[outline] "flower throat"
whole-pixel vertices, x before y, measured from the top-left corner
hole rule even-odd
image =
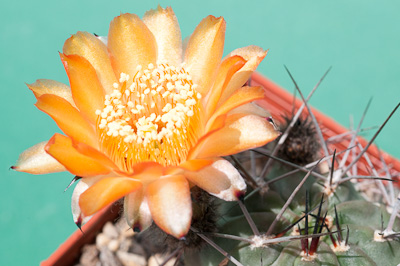
[[[164,64],[154,65],[150,63],[145,70],[140,64],[136,69],[137,71],[133,78],[124,73],[120,74],[119,83],[113,83],[114,89],[112,93],[105,96],[104,109],[96,111],[97,119],[97,130],[102,145],[101,149],[112,158],[114,162],[126,171],[131,171],[133,165],[139,162],[152,161],[157,162],[165,166],[176,165],[185,160],[190,148],[195,144],[199,136],[200,122],[201,94],[196,91],[197,85],[193,83],[191,76],[183,68],[178,68]]]

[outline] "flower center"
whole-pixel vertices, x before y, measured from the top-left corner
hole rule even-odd
[[[108,154],[115,163],[127,171],[131,171],[134,164],[146,161],[154,161],[164,165],[176,165],[185,160],[190,149],[196,142],[202,127],[200,122],[201,94],[196,91],[197,84],[193,84],[190,74],[183,69],[163,64],[149,64],[146,69],[139,65],[136,73],[132,79],[126,73],[121,73],[119,83],[114,83],[114,89],[112,93],[105,96],[104,109],[96,111],[97,118],[97,127],[103,151]]]

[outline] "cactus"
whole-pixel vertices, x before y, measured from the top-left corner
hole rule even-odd
[[[217,206],[217,219],[214,214],[208,215],[204,214],[204,223],[208,223],[207,227],[199,228],[192,224],[191,232],[203,239],[206,245],[199,245],[195,253],[189,244],[179,246],[169,245],[168,251],[185,250],[181,258],[185,265],[360,265],[397,265],[400,261],[400,243],[399,239],[400,221],[397,219],[400,199],[393,196],[397,189],[392,183],[392,178],[389,174],[382,178],[372,165],[365,151],[398,107],[398,105],[378,130],[366,148],[361,147],[356,138],[361,126],[353,134],[349,148],[343,151],[330,151],[318,132],[320,129],[310,112],[307,118],[299,117],[297,121],[285,118],[285,124],[281,128],[285,140],[281,143],[279,139],[266,146],[229,157],[231,161],[247,180],[250,189],[239,202],[227,202],[216,199],[207,199],[205,205]],[[372,169],[371,176],[359,176],[356,171],[348,171],[363,156]],[[381,191],[372,197],[359,189],[372,181]],[[214,229],[207,219],[217,220]],[[346,161],[351,151],[354,161]],[[382,160],[383,168],[389,173],[387,165]],[[357,154],[350,147],[357,146],[359,150]],[[325,156],[321,156],[321,150],[329,151]],[[192,242],[193,236],[183,241]],[[153,234],[151,229],[146,235]]]
[[[279,222],[275,227],[272,234],[265,235],[285,200],[278,196],[284,185],[272,189],[263,195],[255,194],[244,201],[251,216],[261,234],[256,238],[248,223],[245,216],[241,214],[238,206],[225,206],[226,210],[231,209],[218,227],[221,234],[238,235],[243,239],[239,241],[223,238],[216,239],[215,243],[219,246],[228,251],[230,255],[239,260],[242,265],[396,265],[400,260],[400,254],[394,251],[400,249],[400,242],[390,238],[386,239],[378,235],[381,231],[381,222],[387,224],[390,217],[383,205],[376,205],[363,199],[353,200],[352,197],[361,197],[358,193],[349,197],[348,189],[355,193],[353,186],[347,184],[340,186],[344,188],[335,192],[343,202],[335,205],[335,199],[327,197],[321,205],[321,212],[317,208],[313,213],[321,213],[316,217],[308,214],[308,223],[304,223],[304,218],[300,223],[300,231],[297,226],[291,227],[293,223],[302,218],[306,209],[305,202],[298,201],[293,203]],[[225,258],[215,250],[208,248],[203,250],[200,256],[203,265],[217,265]],[[308,243],[306,239],[295,240],[296,236],[291,239],[281,235],[289,228],[288,233],[304,235],[309,234],[317,234],[323,232],[335,232],[335,234],[318,237],[310,237]],[[314,193],[314,198],[323,191],[315,189],[312,194]],[[400,223],[396,222],[394,230],[399,231]],[[186,265],[196,265],[189,261]],[[303,208],[304,213],[298,211]]]
[[[36,106],[54,119],[66,136],[57,133],[47,142],[40,143],[22,153],[13,169],[35,174],[41,174],[69,170],[75,177],[71,184],[79,180],[72,197],[73,218],[79,228],[97,212],[111,203],[124,198],[124,213],[129,226],[137,230],[145,230],[139,237],[150,239],[155,247],[169,253],[188,265],[393,265],[400,263],[399,240],[400,223],[397,217],[400,206],[387,164],[382,160],[383,174],[372,165],[366,151],[400,104],[392,112],[367,145],[363,148],[356,138],[361,130],[361,124],[352,132],[350,146],[340,151],[330,149],[307,102],[312,94],[305,98],[288,72],[305,104],[287,119],[279,139],[272,145],[279,134],[267,112],[252,103],[266,98],[262,87],[243,84],[267,54],[261,47],[253,46],[237,49],[222,60],[225,31],[225,19],[209,16],[202,20],[186,44],[182,45],[179,25],[172,9],[159,7],[145,13],[142,21],[138,16],[127,13],[116,17],[110,25],[108,39],[85,32],[78,32],[66,41],[60,56],[68,75],[71,88],[61,83],[49,80],[40,80],[28,85],[38,100]],[[354,167],[362,157],[372,171],[370,176],[360,176]],[[371,193],[372,189],[362,190],[369,181],[374,181],[379,193]],[[308,111],[308,119],[300,116],[305,107]],[[244,196],[246,185],[241,175],[246,179],[249,189]],[[367,180],[353,185],[350,180]]]

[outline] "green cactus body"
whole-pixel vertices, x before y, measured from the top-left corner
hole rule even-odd
[[[329,196],[324,195],[324,187],[318,181],[315,177],[311,176],[297,194],[287,210],[274,228],[273,236],[263,236],[288,198],[305,174],[299,173],[283,181],[276,182],[264,193],[255,193],[244,201],[245,205],[262,236],[271,239],[278,233],[303,216],[305,211],[305,193],[309,191],[311,207],[317,206],[323,195],[324,201],[321,208],[321,213],[327,212],[328,216],[335,217],[335,206],[338,214],[338,220],[343,238],[339,241],[335,233],[333,236],[338,247],[334,247],[330,236],[325,235],[320,238],[316,252],[312,255],[305,255],[300,240],[273,243],[256,247],[247,241],[241,241],[217,237],[213,238],[216,244],[221,247],[244,265],[271,265],[275,266],[290,265],[313,265],[364,265],[379,265],[386,266],[400,264],[400,242],[396,240],[387,240],[379,241],[375,235],[382,229],[382,224],[387,224],[390,217],[385,206],[367,201],[356,190],[351,182],[346,182],[336,187],[334,192]],[[221,218],[218,223],[218,233],[233,235],[247,239],[251,239],[255,236],[237,203],[219,202]],[[235,265],[210,246],[206,246],[197,256],[185,254],[185,265]],[[268,176],[272,178],[290,170],[284,167],[274,167]],[[316,218],[309,215],[308,220],[308,233],[313,233]],[[400,229],[400,224],[397,220],[393,228],[396,231]],[[348,245],[344,245],[348,227],[349,229]],[[299,224],[303,231],[305,227],[304,218]],[[330,225],[330,232],[338,230],[335,225]],[[285,236],[296,230],[291,229]],[[327,232],[327,228],[323,228],[322,232]],[[309,237],[308,244],[313,241]],[[318,212],[314,209],[313,214]]]

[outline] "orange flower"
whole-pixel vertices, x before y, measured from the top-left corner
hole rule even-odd
[[[69,78],[70,87],[58,82],[49,80],[39,80],[28,86],[37,98],[36,106],[52,117],[66,136],[57,133],[47,142],[38,144],[22,153],[14,170],[40,174],[67,170],[73,174],[82,178],[76,186],[72,198],[72,211],[76,224],[86,222],[92,215],[107,205],[123,197],[125,216],[130,226],[142,229],[147,228],[153,221],[166,232],[178,238],[184,236],[189,230],[192,213],[190,188],[195,185],[224,200],[237,200],[238,196],[244,193],[246,186],[238,171],[228,162],[220,157],[264,145],[279,136],[265,117],[269,114],[252,102],[266,97],[261,87],[242,87],[267,53],[259,47],[251,46],[235,50],[222,60],[225,30],[225,19],[209,16],[202,20],[188,40],[187,45],[183,45],[179,26],[172,8],[159,8],[146,12],[142,20],[134,14],[122,14],[111,21],[108,38],[98,37],[86,32],[79,32],[67,40],[60,55]]]

